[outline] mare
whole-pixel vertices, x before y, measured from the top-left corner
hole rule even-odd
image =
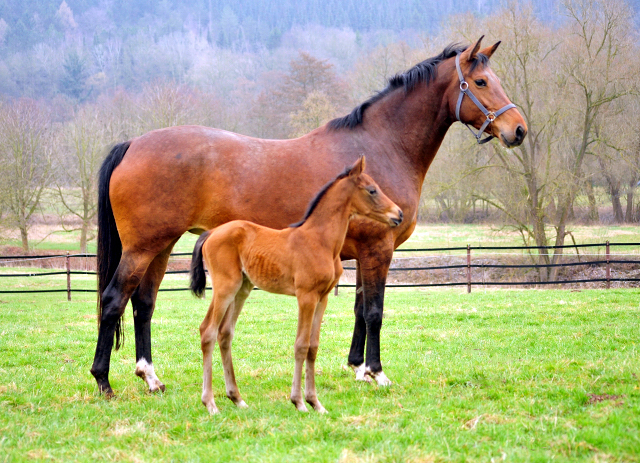
[[[302,221],[280,231],[242,220],[229,222],[202,234],[195,245],[191,267],[191,290],[198,296],[203,296],[206,282],[203,259],[212,279],[213,298],[200,329],[203,358],[203,379],[202,402],[211,414],[219,412],[212,394],[212,353],[217,339],[221,352],[227,396],[239,407],[247,407],[241,397],[236,383],[231,354],[231,344],[237,320],[244,303],[254,286],[273,293],[296,296],[298,304],[298,324],[295,343],[295,366],[290,399],[299,411],[307,412],[301,393],[302,367],[306,360],[304,398],[317,412],[326,413],[325,409],[318,399],[315,384],[315,362],[318,350],[321,324],[329,293],[337,284],[342,273],[340,255],[350,219],[357,215],[376,220],[387,226],[396,227],[402,222],[403,212],[380,189],[370,176],[364,173],[365,161],[363,157],[322,188],[310,204]]]
[[[380,362],[380,330],[382,325],[385,284],[394,249],[409,238],[416,224],[418,204],[425,175],[450,126],[458,120],[497,138],[504,147],[521,145],[526,133],[526,125],[519,111],[513,107],[495,119],[495,113],[510,103],[488,61],[500,43],[481,49],[480,41],[466,48],[454,45],[389,80],[387,87],[354,109],[350,114],[332,121],[299,138],[288,140],[265,140],[200,126],[182,126],[156,130],[113,147],[100,169],[98,213],[98,336],[92,372],[102,393],[113,394],[109,379],[110,358],[115,336],[116,350],[123,340],[122,317],[129,299],[133,305],[137,375],[146,381],[151,392],[165,387],[154,372],[151,354],[151,321],[157,294],[174,244],[187,231],[198,234],[239,218],[280,230],[299,219],[312,196],[344,166],[352,164],[363,152],[367,155],[367,172],[404,212],[405,220],[396,228],[361,218],[351,220],[340,258],[357,260],[355,323],[348,361],[359,380],[376,380],[379,385],[390,385]],[[461,91],[471,92],[489,112],[488,116],[471,97],[462,98]]]

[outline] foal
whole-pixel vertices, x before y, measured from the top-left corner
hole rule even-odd
[[[317,398],[315,383],[315,363],[319,341],[321,323],[330,291],[338,282],[343,270],[340,259],[340,253],[347,231],[350,218],[355,215],[366,216],[394,227],[402,223],[402,210],[384,194],[370,176],[364,173],[365,161],[362,155],[359,160],[322,189],[311,202],[302,221],[282,230],[275,230],[245,221],[233,221],[202,234],[195,245],[191,266],[191,289],[195,295],[202,297],[206,282],[203,264],[203,257],[210,272],[214,290],[213,298],[200,329],[203,358],[203,383],[202,402],[211,414],[219,412],[212,394],[212,352],[217,338],[221,352],[227,396],[239,407],[247,407],[241,397],[236,383],[232,361],[231,346],[235,325],[243,305],[254,285],[269,292],[296,296],[298,301],[298,325],[295,344],[295,368],[290,399],[299,411],[308,411],[302,399],[301,386],[302,367],[306,358],[305,389],[305,400],[319,413],[327,412]]]

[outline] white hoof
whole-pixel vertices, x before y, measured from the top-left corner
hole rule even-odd
[[[367,366],[366,373],[367,375],[374,378],[379,386],[381,386],[386,387],[391,385],[392,383],[384,373],[383,371],[380,371],[376,373],[371,372],[371,371]]]
[[[366,368],[364,363],[358,366],[353,365],[349,365],[353,370],[355,373],[356,377],[356,381],[372,382],[371,381],[371,379],[367,374]]]
[[[248,408],[248,406],[244,400],[241,400],[237,402],[236,405],[238,408]]]
[[[154,368],[152,364],[147,362],[143,357],[137,362],[136,367],[135,374],[145,381],[148,385],[149,389],[149,392],[156,392],[160,389],[163,393],[166,389],[164,384],[160,382],[154,371]]]

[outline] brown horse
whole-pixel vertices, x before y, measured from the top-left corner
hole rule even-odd
[[[466,49],[453,45],[390,80],[387,87],[342,118],[336,119],[304,136],[293,140],[262,140],[206,127],[186,126],[157,130],[113,147],[100,172],[98,256],[99,262],[99,333],[92,371],[101,392],[112,394],[108,376],[115,331],[117,349],[121,341],[121,317],[130,298],[133,306],[137,362],[136,371],[148,384],[151,391],[164,389],[152,367],[150,324],[157,294],[173,245],[187,230],[197,234],[238,218],[279,229],[298,219],[317,190],[345,165],[353,163],[362,152],[367,154],[368,172],[405,214],[403,224],[392,229],[383,224],[357,218],[351,221],[340,258],[357,260],[357,284],[353,338],[348,360],[360,380],[375,378],[380,385],[390,384],[380,363],[380,333],[386,277],[394,249],[410,236],[416,224],[418,204],[424,177],[449,127],[457,120],[495,136],[504,146],[519,146],[526,134],[526,124],[517,109],[508,109],[496,118],[510,103],[488,61],[499,44],[480,50],[480,41]]]
[[[317,398],[315,383],[315,363],[319,342],[321,324],[329,293],[337,284],[342,273],[340,255],[350,219],[357,214],[396,228],[402,221],[403,213],[379,188],[372,178],[363,172],[365,165],[363,156],[352,167],[348,168],[334,180],[323,187],[310,204],[302,221],[282,230],[276,230],[242,220],[233,221],[202,234],[195,245],[191,267],[191,290],[198,296],[203,296],[206,280],[203,265],[203,257],[210,274],[213,287],[213,298],[200,329],[203,358],[203,383],[202,402],[211,414],[219,412],[212,393],[212,353],[217,339],[221,351],[227,396],[239,407],[246,407],[236,384],[231,353],[231,344],[236,322],[244,303],[254,286],[273,293],[295,296],[298,302],[298,325],[295,343],[295,367],[290,399],[299,411],[307,411],[301,396],[302,367],[306,359],[305,388],[305,400],[319,413],[327,412]]]

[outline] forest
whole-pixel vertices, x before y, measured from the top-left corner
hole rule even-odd
[[[421,201],[420,221],[487,222],[519,231],[525,244],[562,244],[571,237],[571,223],[638,223],[640,219],[640,136],[638,2],[587,0],[504,2],[491,0],[427,2],[284,0],[275,4],[255,0],[143,1],[104,0],[22,1],[0,1],[0,241],[18,242],[26,252],[30,247],[29,230],[36,221],[57,221],[60,229],[78,232],[82,251],[95,238],[96,178],[100,163],[112,145],[161,127],[195,123],[264,138],[295,138],[345,113],[385,87],[389,78],[438,53],[451,42],[469,43],[486,34],[486,41],[503,41],[491,62],[507,93],[525,118],[530,132],[522,146],[509,150],[495,142],[479,147],[461,124],[453,125],[426,178]]]

